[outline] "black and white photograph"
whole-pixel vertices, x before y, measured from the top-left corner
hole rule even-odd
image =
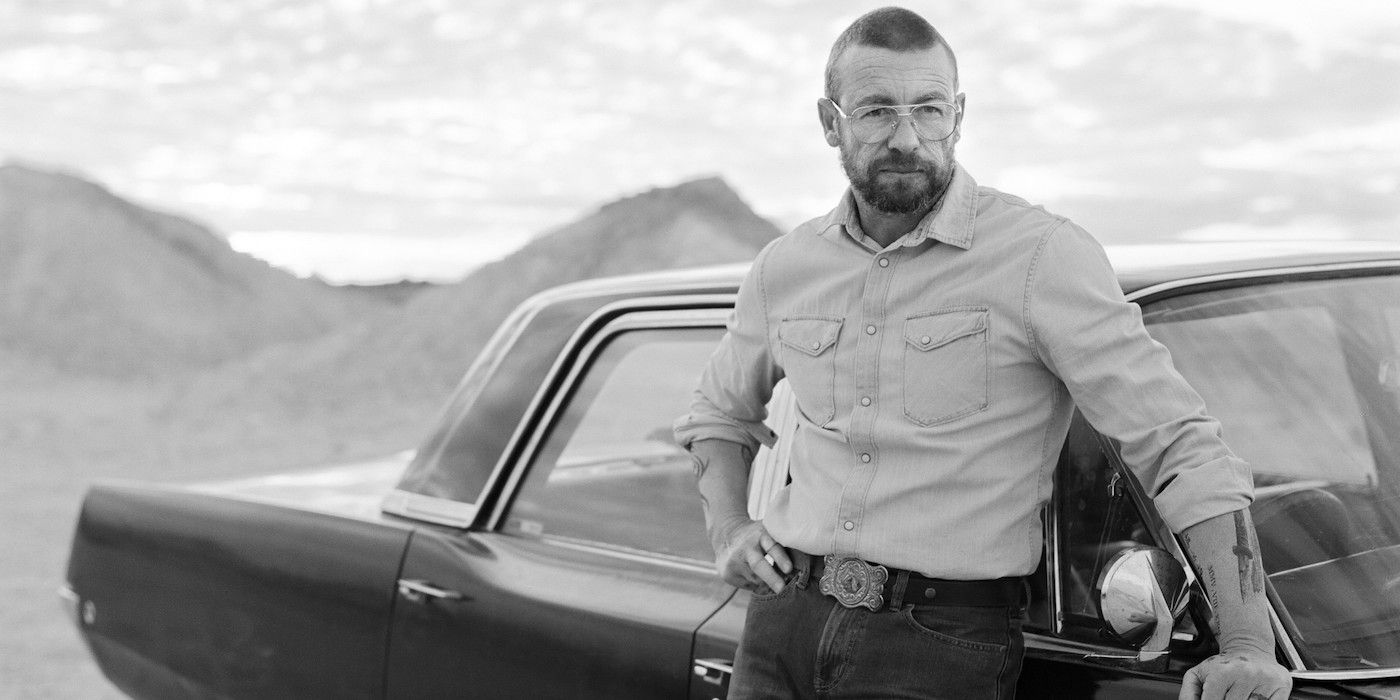
[[[1389,0],[908,0],[0,0],[0,699],[200,698],[1169,699],[1400,698],[1400,4]]]

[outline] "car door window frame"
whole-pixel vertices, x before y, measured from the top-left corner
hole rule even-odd
[[[610,341],[625,333],[647,330],[713,328],[722,333],[729,314],[728,308],[700,308],[673,310],[633,310],[616,317],[570,352],[567,372],[560,382],[547,382],[548,393],[537,398],[537,404],[531,411],[538,419],[520,424],[532,426],[527,434],[517,435],[520,448],[512,451],[511,465],[485,526],[486,531],[499,531],[505,523],[506,517],[532,463],[538,456],[552,428],[558,421],[572,396],[586,377],[588,370]],[[560,535],[543,534],[541,540],[560,545],[679,565],[689,568],[701,567],[713,573],[713,563],[627,547],[611,543],[587,541]],[[695,367],[697,377],[701,368]]]
[[[514,484],[511,476],[517,472],[518,457],[527,441],[540,424],[539,418],[562,384],[577,368],[576,360],[600,330],[613,320],[636,311],[675,312],[700,311],[725,315],[732,311],[735,294],[686,293],[673,295],[628,298],[600,305],[575,329],[554,360],[513,429],[488,477],[471,502],[395,489],[382,501],[381,510],[390,515],[462,529],[491,529],[497,521],[502,494],[508,495]],[[467,411],[467,406],[455,408],[456,413]],[[434,468],[445,468],[440,462]]]

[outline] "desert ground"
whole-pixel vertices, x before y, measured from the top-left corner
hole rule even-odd
[[[0,698],[123,698],[101,675],[55,596],[64,578],[68,547],[84,492],[93,481],[107,479],[184,482],[244,476],[387,454],[409,447],[417,438],[412,420],[384,421],[381,435],[358,434],[352,442],[300,429],[276,433],[252,420],[230,419],[197,424],[173,420],[165,409],[179,386],[103,381],[59,381],[49,378],[28,383],[10,381],[0,397],[0,467],[6,476],[0,484],[0,601]]]

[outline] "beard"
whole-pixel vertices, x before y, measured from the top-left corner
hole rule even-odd
[[[891,214],[907,214],[930,211],[943,196],[953,177],[954,167],[953,147],[949,142],[939,144],[943,156],[941,163],[922,159],[912,154],[892,152],[871,161],[863,169],[855,160],[854,148],[849,150],[843,145],[840,151],[841,163],[853,189],[865,202],[879,211]],[[923,177],[915,178],[898,177],[892,182],[880,183],[881,170],[888,168],[903,170],[919,169]]]

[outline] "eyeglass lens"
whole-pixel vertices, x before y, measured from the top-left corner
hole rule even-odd
[[[854,135],[863,142],[874,143],[888,138],[893,132],[901,118],[899,112],[892,107],[878,107],[873,109],[859,111],[850,117]],[[955,113],[952,109],[936,105],[917,105],[909,109],[909,117],[916,134],[926,140],[942,140],[951,135],[955,122]]]

